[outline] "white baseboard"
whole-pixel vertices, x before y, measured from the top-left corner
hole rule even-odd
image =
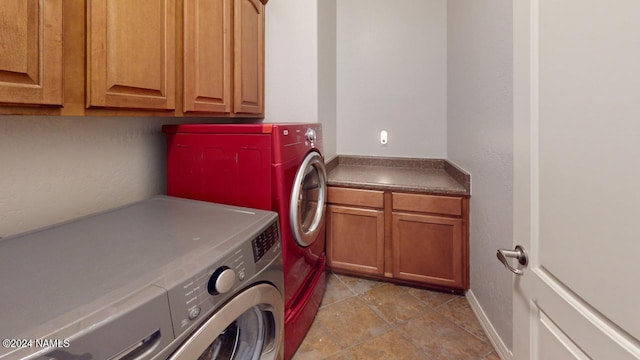
[[[513,360],[513,354],[511,350],[509,350],[500,337],[478,302],[477,299],[471,290],[466,291],[466,297],[472,309],[479,320],[482,327],[499,356],[503,360]]]

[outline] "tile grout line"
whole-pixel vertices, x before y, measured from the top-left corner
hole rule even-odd
[[[344,287],[352,293],[352,295],[346,297],[341,299],[339,299],[331,303],[321,305],[320,308],[321,308],[335,304],[350,298],[357,295],[337,274],[331,271],[328,271],[330,277],[332,274]],[[326,286],[325,288],[325,293],[326,291]]]
[[[322,358],[323,359],[325,359],[334,356],[343,352],[344,350],[339,344],[339,342],[332,336],[331,332],[327,330],[325,326],[319,322],[317,323],[316,324],[317,317],[314,317],[314,321],[313,321],[311,326],[317,326],[321,329],[323,334],[332,342],[339,348],[339,350]],[[326,306],[332,306],[330,305],[336,304],[349,298],[351,297],[340,300]],[[325,311],[327,311],[326,308]]]
[[[442,304],[433,309],[440,315],[448,321],[457,327],[463,330],[477,339],[484,343],[488,343],[494,351],[493,345],[490,342],[486,333],[485,332],[485,337],[484,339],[478,336],[469,330],[465,327],[459,324],[458,324],[452,320],[447,315],[437,310],[452,301],[457,299],[454,298]],[[476,317],[476,321],[480,321],[477,319]],[[466,299],[465,297],[465,301],[467,301]],[[488,355],[487,353],[485,356]],[[474,316],[475,318],[475,313]],[[484,329],[483,332],[484,334]]]
[[[383,333],[365,339],[359,342],[350,345],[346,347],[342,348],[339,341],[336,340],[326,328],[323,324],[318,324],[329,339],[339,347],[340,347],[340,350],[325,357],[323,359],[334,356],[341,353],[345,353],[347,351],[372,339],[376,338],[385,334],[395,328],[390,327],[387,321],[374,312],[374,315],[380,318],[388,327]],[[358,295],[354,295],[337,301],[327,306],[337,304],[345,301],[354,297],[358,298]],[[366,307],[370,310],[372,310],[365,302],[360,299],[357,299],[359,301]]]
[[[374,307],[365,302],[367,306],[387,323],[393,327],[389,331],[393,330],[410,321],[420,317],[430,312],[434,312],[443,317],[447,321],[456,327],[462,330],[466,333],[481,341],[483,343],[487,343],[487,341],[479,337],[464,327],[450,320],[449,317],[439,311],[438,308],[444,308],[445,305],[464,297],[453,297],[434,307],[428,306],[430,305],[409,291],[410,287],[403,286],[399,286],[403,288],[403,291],[407,293],[425,306],[425,310],[419,312],[414,316],[407,320],[396,323],[397,324],[391,323]],[[429,356],[422,349],[414,344],[411,339],[406,337],[401,331],[396,332],[418,350],[426,356]],[[481,360],[485,358],[494,350],[492,345],[491,350],[481,356]]]
[[[324,305],[321,307],[324,308],[336,304],[340,303],[355,297],[368,309],[380,320],[387,326],[387,329],[381,334],[370,337],[344,348],[339,351],[329,356],[333,356],[339,353],[347,351],[350,349],[362,344],[368,341],[383,335],[397,328],[401,324],[395,324],[388,321],[378,310],[371,306],[365,301],[362,298],[366,293],[374,289],[375,287],[368,290],[362,293],[358,293],[345,283],[340,277],[336,276],[343,285],[354,294],[338,300],[330,304]],[[322,327],[334,343],[338,344],[335,338],[331,337],[325,327]]]
[[[359,342],[350,345],[333,354],[329,355],[328,357],[334,356],[341,353],[345,355],[349,350],[367,342],[374,339],[387,334],[395,329],[401,325],[399,324],[394,324],[386,320],[386,318],[379,313],[379,311],[371,306],[365,301],[361,299],[362,296],[375,288],[383,285],[376,286],[362,293],[358,293],[351,287],[343,281],[341,277],[334,273],[333,273],[340,282],[348,289],[353,293],[353,295],[337,301],[331,304],[334,304],[342,302],[353,297],[355,297],[368,309],[378,318],[384,323],[386,324],[387,328],[383,333],[367,338]],[[331,340],[335,343],[338,344],[333,337]],[[329,337],[330,333],[325,331]],[[415,347],[415,346],[412,342],[408,341],[410,343]],[[404,336],[400,335],[406,340],[407,340]],[[424,354],[419,348],[419,350]]]
[[[325,335],[340,348],[340,350],[325,357],[324,359],[341,354],[346,357],[349,351],[354,348],[367,342],[389,333],[412,320],[416,319],[427,313],[432,311],[443,318],[449,323],[480,341],[486,344],[487,340],[481,338],[462,325],[458,324],[451,319],[445,313],[441,312],[446,305],[454,301],[458,300],[458,297],[453,297],[433,307],[410,291],[411,287],[375,280],[363,279],[368,281],[372,281],[375,285],[363,292],[357,292],[355,286],[351,286],[344,281],[341,275],[335,273],[330,271],[329,274],[333,276],[352,294],[341,299],[335,301],[331,303],[322,305],[321,308],[324,309],[333,305],[341,303],[354,297],[375,315],[378,319],[383,321],[387,328],[383,333],[367,338],[343,348],[339,344],[324,325],[319,324]],[[376,307],[363,299],[366,293],[386,284],[390,284],[401,288],[402,292],[408,292],[410,296],[421,304],[425,306],[425,309],[417,312],[414,316],[406,320],[396,322],[392,322],[385,317]],[[418,352],[428,358],[428,354],[423,349],[417,345],[401,331],[395,331],[398,335],[413,346]],[[480,356],[480,359],[484,359],[496,350],[491,346],[490,350]],[[423,290],[429,291],[428,288]]]
[[[428,354],[419,346],[415,344],[411,338],[407,337],[403,331],[397,331],[398,334],[405,340],[410,344],[426,358],[424,359],[429,359],[429,354]],[[427,310],[426,310],[419,315],[420,316],[421,316],[431,311],[435,311],[436,310],[432,308],[427,305]],[[405,323],[407,323],[412,320],[418,317],[419,316],[416,316],[411,319],[406,321]],[[396,326],[399,327],[400,325]]]
[[[436,308],[456,299],[452,298],[435,307],[432,307],[426,302],[416,296],[409,291],[410,287],[392,284],[393,285],[402,288],[402,291],[408,293],[413,298],[426,307],[424,310],[420,311],[409,319],[395,323],[392,323],[386,319],[386,317],[382,315],[378,309],[368,303],[363,301],[364,304],[379,317],[391,327],[384,333],[361,342],[362,343],[378,337],[397,329],[401,326],[430,312],[436,312]],[[429,355],[419,346],[414,343],[412,339],[408,337],[401,331],[395,331],[399,336],[413,346],[414,349],[424,356],[425,360],[429,358]],[[358,296],[363,296],[364,294],[356,295]],[[360,344],[358,344],[351,346],[354,347]]]

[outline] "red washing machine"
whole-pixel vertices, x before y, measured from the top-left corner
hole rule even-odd
[[[325,206],[327,193],[326,174],[322,152],[322,133],[321,124],[188,124],[163,126],[163,131],[167,136],[167,195],[275,211],[279,214],[285,281],[285,359],[291,358],[307,333],[317,311],[325,289]]]

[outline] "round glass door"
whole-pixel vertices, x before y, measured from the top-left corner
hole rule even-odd
[[[229,360],[233,359],[252,360],[260,360],[265,344],[273,343],[273,329],[273,317],[269,317],[269,313],[261,311],[259,307],[257,306],[242,314],[239,318],[226,327],[206,350],[199,356],[197,360]]]
[[[310,152],[305,158],[296,175],[294,182],[291,196],[290,211],[290,218],[291,230],[298,245],[306,247],[312,244],[315,240],[324,222],[325,207],[326,199],[326,171],[323,159],[318,152]]]
[[[251,287],[231,299],[208,319],[170,356],[168,360],[182,360],[186,359],[201,360],[277,360],[283,349],[284,317],[284,305],[281,292],[270,284],[262,283]]]

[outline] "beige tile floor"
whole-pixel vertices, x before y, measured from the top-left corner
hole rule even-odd
[[[292,360],[323,359],[337,360],[342,359],[386,359],[455,359],[500,360],[497,355],[464,296],[449,294],[329,273],[327,277],[327,288],[319,311],[305,339]]]

